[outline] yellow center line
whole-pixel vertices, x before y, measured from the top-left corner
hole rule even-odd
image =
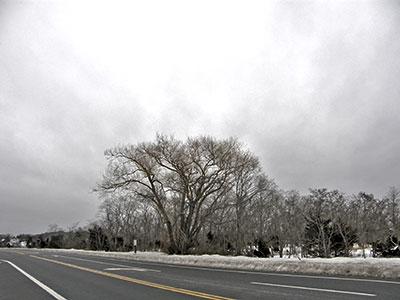
[[[26,254],[20,251],[14,250],[9,250],[7,248],[5,252],[14,253],[21,255],[26,255]]]
[[[29,255],[32,257],[57,264],[76,269],[89,272],[100,275],[117,279],[141,285],[155,288],[183,294],[201,298],[205,299],[216,300],[234,300],[231,298],[223,297],[205,293],[174,287],[155,283],[143,280],[133,278],[112,273],[97,270],[76,265],[56,260],[46,258],[33,255]]]

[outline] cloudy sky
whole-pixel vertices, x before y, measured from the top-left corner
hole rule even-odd
[[[337,188],[349,194],[365,191],[380,197],[393,185],[400,186],[400,5],[395,1],[321,1],[317,2],[225,1],[146,1],[130,2],[72,1],[36,2],[0,0],[0,232],[42,232],[53,222],[65,227],[76,222],[83,226],[96,217],[98,201],[90,191],[100,178],[105,166],[103,151],[110,146],[154,139],[156,132],[172,134],[180,138],[192,135],[236,136],[261,158],[266,173],[284,189],[296,189],[305,193],[309,187]]]

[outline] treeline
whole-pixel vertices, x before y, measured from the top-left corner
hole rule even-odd
[[[336,190],[330,191],[326,189],[312,189],[306,196],[294,191],[285,192],[278,189],[271,181],[268,190],[264,193],[241,205],[242,213],[238,212],[237,202],[229,201],[225,207],[214,211],[204,225],[197,239],[187,253],[215,253],[227,255],[243,255],[268,257],[274,254],[318,257],[351,256],[354,245],[358,244],[360,251],[372,247],[374,256],[400,256],[399,246],[400,224],[400,190],[392,187],[383,199],[377,199],[373,195],[362,192],[356,195],[348,196]],[[19,240],[27,242],[27,247],[42,248],[69,248],[114,251],[133,251],[133,241],[137,239],[139,251],[158,250],[169,251],[168,235],[157,211],[148,202],[140,202],[136,199],[127,195],[116,196],[116,192],[104,195],[98,221],[83,228],[74,226],[68,230],[53,227],[46,233],[35,235],[18,235]],[[3,240],[3,244],[11,239],[8,234]],[[238,214],[241,216],[239,224]]]
[[[294,191],[283,191],[263,173],[259,159],[235,139],[218,140],[210,137],[189,138],[185,141],[159,135],[155,141],[112,148],[105,152],[108,162],[105,174],[96,189],[103,201],[98,226],[107,238],[107,247],[114,250],[130,250],[134,239],[139,241],[138,245],[142,250],[160,248],[171,253],[218,253],[223,254],[269,256],[274,252],[284,255],[316,256],[320,257],[349,256],[355,244],[361,249],[372,246],[374,255],[390,256],[399,254],[400,221],[400,191],[394,187],[380,200],[365,192],[350,196],[336,190],[312,189],[306,196]]]
[[[139,250],[159,250],[177,254],[202,253],[267,257],[275,254],[318,257],[351,256],[355,247],[365,255],[364,250],[372,248],[374,256],[400,256],[399,244],[400,232],[400,190],[392,186],[382,200],[362,191],[356,195],[347,195],[337,190],[311,189],[308,194],[302,195],[296,191],[283,191],[263,172],[259,159],[235,139],[217,139],[210,137],[189,138],[185,141],[159,135],[155,141],[113,148],[105,151],[108,164],[102,180],[95,189],[102,201],[97,221],[84,229],[80,228],[64,231],[34,239],[40,247],[77,248],[99,250],[132,251],[135,239]]]
[[[362,251],[368,248],[372,248],[374,256],[400,256],[398,236],[400,232],[399,223],[399,201],[400,191],[392,187],[384,199],[377,199],[373,195],[361,192],[357,195],[347,196],[337,190],[313,189],[306,195],[301,195],[295,191],[285,192],[273,189],[267,197],[258,197],[242,206],[243,210],[239,225],[237,207],[232,201],[224,209],[216,210],[210,215],[210,219],[206,221],[196,240],[186,253],[213,253],[235,255],[254,255],[262,257],[268,257],[274,254],[318,257],[351,256],[355,245]],[[120,196],[114,199],[109,198],[103,202],[100,219],[94,228],[99,242],[95,248],[105,250],[128,251],[132,250],[133,240],[138,239],[139,250],[170,250],[168,236],[158,213],[149,206],[144,207],[135,200]],[[128,213],[124,208],[127,204],[132,206]]]
[[[85,249],[89,249],[89,241],[88,226],[85,228],[77,227],[66,230],[59,228],[55,231],[50,228],[47,232],[39,234],[20,234],[16,236],[13,236],[9,234],[0,235],[0,247],[17,247],[40,248],[66,248]]]

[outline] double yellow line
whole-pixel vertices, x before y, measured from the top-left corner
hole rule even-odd
[[[55,260],[37,256],[33,255],[29,255],[32,257],[57,264],[76,269],[104,276],[121,280],[128,282],[159,289],[173,292],[192,296],[205,299],[216,300],[232,300],[234,299],[195,291],[179,288],[177,288],[170,286],[154,283],[147,281],[133,278],[112,273],[106,272],[101,271],[80,266]]]

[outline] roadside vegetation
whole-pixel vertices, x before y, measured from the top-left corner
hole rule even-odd
[[[310,189],[308,193],[303,195],[296,191],[284,191],[263,171],[259,159],[236,139],[218,139],[211,137],[196,137],[181,141],[171,137],[158,135],[154,141],[115,147],[105,151],[108,164],[103,177],[94,190],[102,200],[97,221],[83,228],[76,225],[66,230],[54,227],[44,234],[19,236],[19,240],[25,240],[28,247],[47,248],[69,248],[114,251],[132,251],[136,240],[139,251],[162,251],[172,254],[207,254],[242,255],[264,257],[348,257],[359,253],[363,256],[386,257],[400,256],[400,190],[392,186],[383,198],[379,199],[366,192],[361,192],[355,195],[347,195],[337,190],[329,190],[325,188]],[[6,246],[11,237],[3,236],[0,246]]]

